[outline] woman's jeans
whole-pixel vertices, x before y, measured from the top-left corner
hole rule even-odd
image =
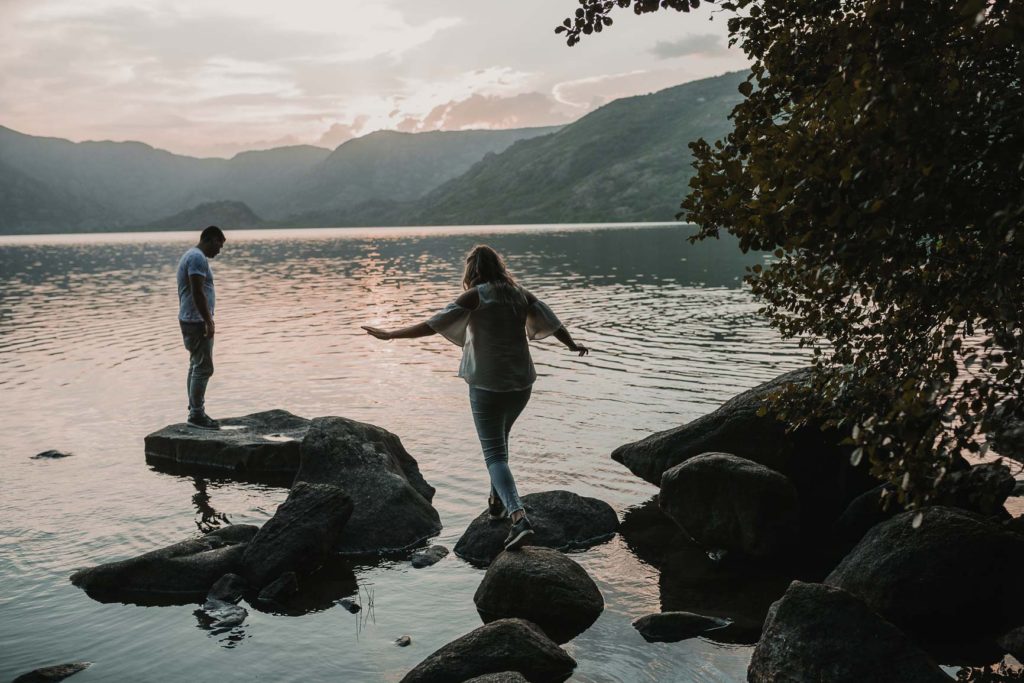
[[[517,492],[514,479],[508,465],[508,439],[512,426],[525,407],[530,397],[532,389],[510,392],[500,392],[490,391],[470,386],[470,406],[491,482],[491,494],[499,497],[509,515],[524,508]]]
[[[179,321],[183,337],[184,344],[190,355],[189,367],[186,384],[189,403],[189,418],[195,418],[205,413],[205,395],[209,379],[214,374],[213,355],[213,340],[206,336],[204,323],[190,323]]]

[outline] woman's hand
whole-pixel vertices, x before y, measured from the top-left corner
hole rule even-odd
[[[382,329],[370,326],[361,326],[366,332],[377,339],[386,340],[391,340],[393,337],[392,333]]]
[[[589,354],[589,350],[587,347],[577,344],[575,344],[569,349],[574,352],[577,352],[580,357],[584,356]]]

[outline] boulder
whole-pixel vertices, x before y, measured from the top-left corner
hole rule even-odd
[[[108,563],[77,571],[69,577],[73,584],[85,590],[90,596],[102,602],[131,602],[141,604],[185,604],[202,600],[212,585],[226,573],[238,573],[248,542],[257,534],[257,527],[249,525],[231,525],[197,538],[192,538],[130,559]]]
[[[698,636],[708,632],[724,628],[730,624],[731,620],[680,611],[650,614],[635,620],[632,624],[637,631],[649,642],[676,642]]]
[[[995,636],[1018,624],[1024,607],[1024,596],[1017,573],[1024,562],[1024,538],[973,513],[955,508],[935,506],[924,509],[920,526],[913,528],[914,511],[904,512],[874,527],[832,572],[824,582],[859,596],[877,613],[917,639],[969,642],[987,636]]]
[[[336,485],[344,490],[352,500],[353,510],[336,546],[336,551],[347,554],[373,553],[402,550],[418,545],[441,530],[439,514],[430,503],[435,491],[422,477],[415,459],[405,450],[397,436],[379,427],[339,417],[321,417],[313,420],[301,445],[301,464],[294,482]]]
[[[55,683],[86,669],[92,664],[88,662],[76,662],[40,668],[28,673],[21,675],[14,679],[13,683]]]
[[[290,571],[283,574],[263,588],[260,592],[258,597],[259,601],[266,603],[283,603],[289,598],[299,592],[299,586],[297,576],[295,572]]]
[[[249,589],[248,585],[242,577],[236,574],[228,573],[217,580],[209,590],[207,594],[207,600],[218,600],[237,604]]]
[[[1024,626],[1020,626],[1005,633],[996,640],[998,646],[1018,660],[1018,662],[1024,662]]]
[[[569,678],[576,665],[575,660],[546,636],[538,626],[521,619],[502,619],[482,626],[440,648],[421,662],[402,679],[402,683],[451,683],[490,673],[517,672],[532,683],[559,683]]]
[[[353,512],[352,500],[339,486],[301,482],[292,488],[287,498],[249,543],[243,558],[241,574],[255,590],[259,590],[286,572],[309,574],[316,570],[337,545],[348,520]]]
[[[1003,406],[998,406],[986,423],[988,442],[994,451],[1003,456],[1019,462],[1024,462],[1024,414],[1008,410]]]
[[[747,680],[751,683],[771,683],[813,681],[827,681],[831,683],[948,683],[952,681],[927,654],[916,646],[897,628],[877,615],[855,596],[834,587],[795,581],[780,600],[772,606],[761,638],[752,655]]]
[[[147,463],[158,469],[174,472],[195,473],[220,473],[244,480],[270,481],[288,485],[300,466],[300,444],[308,429],[310,421],[283,410],[271,410],[238,417],[221,419],[221,430],[208,430],[191,427],[185,423],[170,425],[145,437],[145,453]]]
[[[663,512],[700,545],[710,550],[722,550],[750,557],[767,557],[777,554],[795,543],[799,534],[799,504],[796,490],[788,478],[771,469],[740,457],[724,453],[706,453],[692,458],[666,471],[663,475],[659,503]]]
[[[425,550],[413,554],[410,559],[411,565],[415,568],[422,568],[434,565],[449,554],[449,550],[445,546],[437,545],[433,545]]]
[[[994,516],[1003,516],[1007,514],[1003,506],[1007,498],[1013,493],[1016,483],[1009,467],[999,462],[991,462],[973,466],[963,470],[951,472],[942,481],[935,504],[973,511],[987,517]]]
[[[617,515],[610,505],[596,498],[582,497],[569,491],[554,490],[528,494],[522,497],[522,502],[535,531],[529,544],[562,550],[590,547],[611,538],[617,530],[619,523]],[[492,520],[485,511],[472,521],[454,548],[455,554],[472,563],[486,566],[503,551],[504,543],[511,523],[509,519]]]
[[[903,511],[902,507],[894,498],[890,501],[888,509],[883,509],[882,491],[889,490],[894,497],[895,487],[890,484],[882,484],[862,494],[849,503],[846,509],[833,525],[833,538],[846,545],[847,549],[858,542],[869,530],[878,524],[887,520]]]
[[[854,468],[850,463],[850,447],[839,443],[849,434],[831,430],[823,430],[816,424],[809,424],[793,429],[769,413],[758,415],[766,406],[766,400],[790,387],[808,387],[811,381],[811,369],[802,369],[789,372],[734,397],[713,412],[681,426],[617,448],[611,457],[648,482],[660,486],[663,474],[669,469],[703,453],[714,452],[731,453],[789,476],[799,493],[806,533],[817,534],[827,530],[849,501],[878,483],[869,474],[866,464]]]
[[[489,567],[474,596],[474,601],[484,622],[511,617],[521,618],[540,626],[550,638],[559,643],[567,642],[588,628],[600,615],[604,607],[603,598],[599,589],[587,572],[577,563],[559,551],[547,548],[526,546],[516,551],[502,552]]]
[[[475,677],[463,682],[466,683],[529,683],[529,681],[517,672],[503,672],[499,673],[487,674]]]

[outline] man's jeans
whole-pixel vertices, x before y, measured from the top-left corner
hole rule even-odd
[[[205,324],[179,321],[185,346],[190,355],[189,367],[186,386],[189,403],[189,418],[196,417],[205,413],[205,395],[209,378],[214,374],[213,353],[213,340],[205,336]]]
[[[495,495],[502,501],[509,515],[524,508],[517,491],[514,479],[508,465],[508,441],[511,428],[529,401],[532,389],[510,392],[494,392],[470,386],[470,405],[474,421],[491,481],[491,495]]]

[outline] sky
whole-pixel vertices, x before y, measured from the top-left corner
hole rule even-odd
[[[667,11],[635,17],[630,9],[613,12],[614,25],[571,48],[552,30],[579,5],[569,0],[65,0],[0,0],[0,124],[24,133],[80,140],[136,140],[183,155],[228,157],[245,150],[300,144],[334,148],[348,139],[383,129],[409,131],[514,128],[568,123],[610,101],[744,68],[749,64],[739,48],[727,48],[726,15],[707,4],[688,14]]]

